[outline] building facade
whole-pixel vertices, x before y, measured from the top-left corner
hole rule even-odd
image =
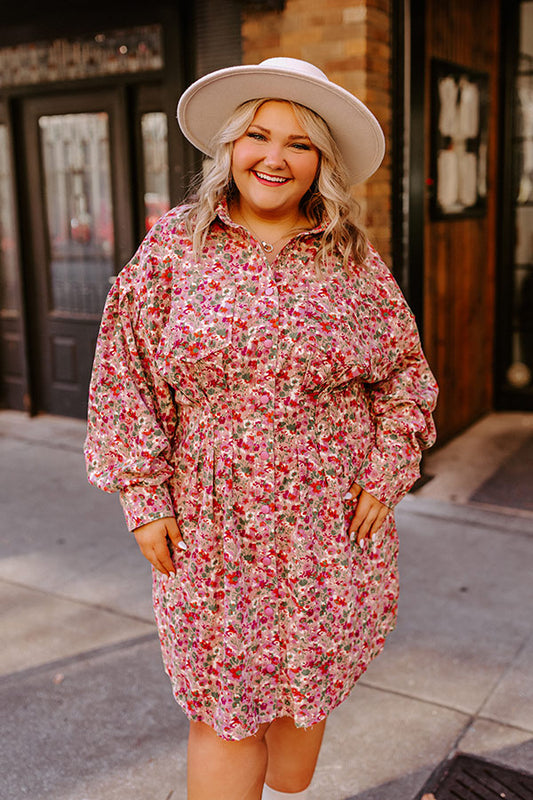
[[[200,161],[178,132],[174,113],[178,96],[193,79],[216,68],[282,55],[308,59],[370,106],[384,128],[389,148],[382,166],[369,182],[355,190],[369,235],[395,272],[417,316],[427,354],[442,387],[437,422],[443,441],[494,407],[533,409],[533,122],[533,0],[484,0],[481,14],[478,0],[202,0],[156,0],[151,4],[115,2],[112,6],[55,0],[45,11],[39,4],[6,10],[0,37],[0,354],[1,405],[7,407],[83,418],[92,357],[102,306],[110,284],[156,217],[183,198]]]

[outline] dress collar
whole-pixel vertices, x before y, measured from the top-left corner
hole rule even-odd
[[[215,210],[216,215],[222,223],[236,230],[244,228],[247,230],[244,226],[234,221],[230,216],[228,203],[226,198],[224,197],[219,202]],[[311,229],[302,230],[292,238],[296,238],[304,235],[322,233],[327,226],[327,220],[323,219],[318,225]]]

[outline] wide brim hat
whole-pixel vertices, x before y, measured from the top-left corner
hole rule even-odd
[[[213,138],[240,105],[248,101],[262,98],[292,101],[307,107],[319,114],[326,122],[343,157],[351,182],[355,184],[365,181],[379,168],[385,152],[385,141],[382,129],[372,112],[357,98],[345,89],[330,81],[322,71],[310,63],[297,59],[283,57],[269,58],[257,65],[241,65],[215,71],[199,79],[184,92],[178,103],[177,116],[182,132],[191,143],[206,155],[213,155]]]

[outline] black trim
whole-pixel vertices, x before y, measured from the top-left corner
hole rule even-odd
[[[410,124],[409,169],[408,236],[409,276],[408,300],[415,315],[422,336],[424,327],[424,253],[425,231],[425,91],[425,0],[410,0]]]
[[[285,0],[240,0],[245,9],[252,9],[258,11],[282,11],[285,7]]]

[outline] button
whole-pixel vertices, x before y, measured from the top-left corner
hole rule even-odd
[[[265,566],[269,566],[272,562],[272,561],[271,557],[267,556],[264,556],[261,560],[263,565]]]
[[[265,394],[261,396],[261,399],[262,403],[266,404],[269,403],[270,399],[270,395],[266,394]]]
[[[274,294],[274,287],[270,286],[268,286],[265,290],[265,295],[270,296]]]
[[[265,669],[267,670],[265,671],[271,674],[274,673],[276,668],[275,667],[273,664],[268,664]]]
[[[272,608],[272,607],[267,606],[266,608],[265,606],[264,612],[265,616],[272,618],[274,615],[274,611]]]

